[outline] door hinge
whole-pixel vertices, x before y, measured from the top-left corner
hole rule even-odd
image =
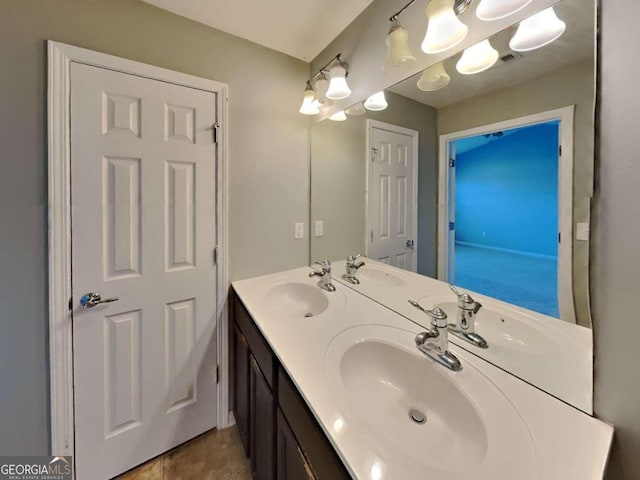
[[[373,230],[371,230],[370,235],[370,241],[373,242],[374,238],[374,234]]]
[[[449,161],[449,167],[451,168],[455,167],[456,163],[456,162],[455,158],[450,158]]]
[[[219,134],[220,129],[220,125],[216,123],[216,124],[213,125],[213,140],[214,144],[218,144]]]
[[[562,145],[559,145],[558,152],[559,152],[559,156],[562,156]]]
[[[559,232],[558,235],[558,243],[561,243],[561,232]]]
[[[219,384],[220,380],[219,371],[219,367],[220,366],[216,365],[215,370],[215,383],[218,384]]]
[[[213,261],[214,265],[217,265],[218,259],[218,246],[215,246],[213,250]]]
[[[449,222],[449,230],[451,231],[455,230],[455,222]]]
[[[70,297],[68,303],[68,310],[71,311],[73,310],[73,297]]]

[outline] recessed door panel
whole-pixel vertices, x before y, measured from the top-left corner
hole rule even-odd
[[[105,390],[105,428],[106,438],[110,438],[140,425],[142,417],[141,404],[141,343],[140,334],[141,310],[106,316],[104,322]]]
[[[141,271],[141,257],[142,253],[141,232],[141,160],[136,158],[103,157],[103,187],[105,200],[103,204],[104,228],[105,236],[103,241],[105,257],[105,279],[110,280],[140,275]]]
[[[195,236],[196,232],[195,217],[195,164],[190,162],[181,162],[167,161],[166,166],[165,194],[166,220],[165,243],[166,247],[166,266],[168,270],[191,268],[195,266]]]

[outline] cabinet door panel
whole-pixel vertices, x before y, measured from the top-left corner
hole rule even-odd
[[[315,477],[294,436],[290,428],[280,410],[278,408],[277,415],[277,480],[315,480]]]
[[[250,443],[252,476],[254,480],[274,480],[275,476],[275,400],[270,388],[258,366],[253,354],[250,354]]]
[[[282,367],[278,373],[278,400],[279,406],[308,461],[316,478],[320,480],[350,480],[351,478],[332,446],[294,385]]]
[[[234,400],[233,407],[235,419],[241,440],[247,456],[250,456],[249,433],[249,351],[246,340],[237,327],[234,326],[233,333],[233,355],[234,361],[233,388]]]

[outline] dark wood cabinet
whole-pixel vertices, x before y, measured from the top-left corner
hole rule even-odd
[[[351,478],[334,449],[302,397],[237,295],[232,291],[231,309],[233,329],[233,355],[233,404],[234,414],[245,450],[251,461],[252,476],[254,480],[347,480]]]
[[[277,441],[276,445],[277,451],[277,480],[314,480],[316,479],[308,462],[301,450],[299,445],[280,409],[277,410]]]
[[[249,378],[249,349],[247,341],[238,328],[234,325],[233,332],[233,362],[234,368],[233,377],[233,407],[234,415],[239,434],[247,456],[250,456],[249,435],[249,391],[250,387]]]
[[[276,438],[275,427],[275,401],[274,396],[259,367],[253,355],[250,355],[250,407],[249,411],[250,425],[250,451],[252,475],[254,480],[274,480],[276,463],[275,453],[275,442]]]

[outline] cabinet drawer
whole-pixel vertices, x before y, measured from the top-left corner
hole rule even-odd
[[[285,371],[281,367],[278,373],[278,400],[281,410],[301,448],[308,460],[316,480],[333,480],[352,479],[316,420]]]
[[[233,317],[236,324],[244,336],[255,359],[271,390],[275,389],[275,376],[277,368],[275,366],[275,356],[270,347],[259,330],[248,312],[234,291],[232,295],[233,301]]]

